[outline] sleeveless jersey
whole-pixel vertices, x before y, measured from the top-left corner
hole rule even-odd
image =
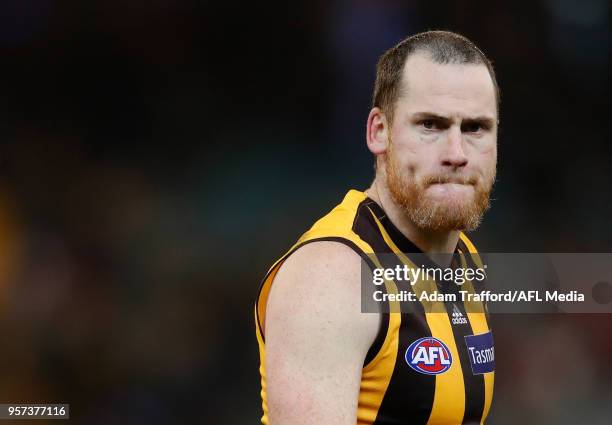
[[[493,343],[486,306],[472,302],[469,309],[459,298],[458,302],[416,302],[415,310],[407,314],[391,304],[389,313],[380,313],[382,317],[380,330],[365,359],[361,378],[357,412],[357,425],[425,424],[432,425],[483,424],[489,411],[493,396],[494,370]],[[338,241],[355,250],[371,268],[381,266],[376,254],[387,254],[398,259],[398,263],[414,267],[417,263],[411,253],[423,253],[393,225],[380,207],[363,192],[351,190],[333,210],[314,224],[285,255],[272,265],[262,282],[255,306],[256,333],[260,356],[261,391],[263,411],[262,424],[269,425],[266,393],[265,342],[264,329],[267,297],[276,274],[286,258],[305,244],[317,241]],[[482,267],[482,263],[473,245],[462,232],[455,252],[461,254],[467,263]],[[461,289],[473,293],[483,289],[466,280]],[[397,291],[396,283],[385,283],[387,292]],[[424,288],[414,285],[411,290],[418,294]],[[427,361],[436,366],[433,373],[427,366]]]

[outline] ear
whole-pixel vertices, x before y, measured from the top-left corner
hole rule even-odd
[[[388,137],[390,131],[385,114],[377,106],[371,109],[368,117],[367,124],[366,137],[368,149],[375,155],[379,155],[385,153],[388,147]]]

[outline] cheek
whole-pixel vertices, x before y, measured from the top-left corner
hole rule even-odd
[[[492,147],[484,153],[484,158],[487,163],[493,167],[496,167],[497,159],[497,148],[495,144],[493,147]]]
[[[423,143],[421,139],[422,135],[413,128],[408,123],[402,124],[399,123],[394,126],[391,137],[392,137],[392,143],[397,151],[403,154],[408,153],[415,153]]]
[[[431,138],[439,137],[435,135],[428,136],[421,134],[406,126],[401,128],[396,128],[393,133],[393,139],[391,143],[391,149],[396,167],[404,177],[411,179],[419,179],[425,176],[436,172],[440,153],[437,150],[438,144],[432,142]]]
[[[484,156],[491,156],[496,157],[497,153],[497,137],[493,135],[488,135],[476,146],[478,146],[477,150]]]
[[[419,170],[418,163],[413,160],[415,157],[413,154],[404,152],[403,154],[397,152],[393,150],[390,156],[393,165],[397,173],[401,176],[405,178],[413,178],[418,171]]]
[[[493,148],[483,153],[478,157],[478,162],[477,166],[480,170],[480,174],[484,176],[487,180],[493,178],[496,174],[497,157],[496,153],[496,149]]]
[[[496,143],[488,143],[485,145],[475,148],[473,152],[473,156],[474,160],[486,168],[496,165],[497,157],[497,148]]]

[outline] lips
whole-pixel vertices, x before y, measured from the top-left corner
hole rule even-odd
[[[442,182],[436,182],[432,183],[425,187],[429,194],[436,196],[446,196],[467,195],[469,191],[471,194],[476,190],[476,186],[468,182],[462,180],[452,179],[451,180]]]
[[[452,180],[451,181],[437,182],[430,184],[433,185],[443,185],[447,184],[466,185],[474,185],[471,183],[466,181],[462,181]]]
[[[452,189],[466,188],[473,187],[474,185],[467,183],[461,183],[449,182],[447,183],[435,183],[428,186],[428,188],[432,188],[436,187],[441,188],[453,190]]]
[[[475,186],[478,181],[474,178],[464,179],[450,178],[452,179],[438,178],[431,179],[426,179],[426,186],[452,184],[471,186]]]

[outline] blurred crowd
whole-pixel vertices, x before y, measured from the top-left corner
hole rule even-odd
[[[377,56],[407,35],[427,29],[451,29],[472,38],[493,60],[502,92],[498,177],[491,210],[473,237],[484,252],[610,252],[612,236],[610,191],[612,146],[607,133],[609,87],[610,3],[604,0],[545,0],[526,2],[368,0],[252,3],[156,0],[152,2],[5,0],[0,7],[0,139],[0,402],[70,402],[73,424],[255,424],[260,416],[258,360],[251,305],[265,270],[318,217],[338,202],[349,188],[365,188],[373,177],[372,160],[363,140]],[[501,315],[494,317],[498,370],[491,424],[608,424],[612,394],[610,316],[584,315],[529,316]]]

